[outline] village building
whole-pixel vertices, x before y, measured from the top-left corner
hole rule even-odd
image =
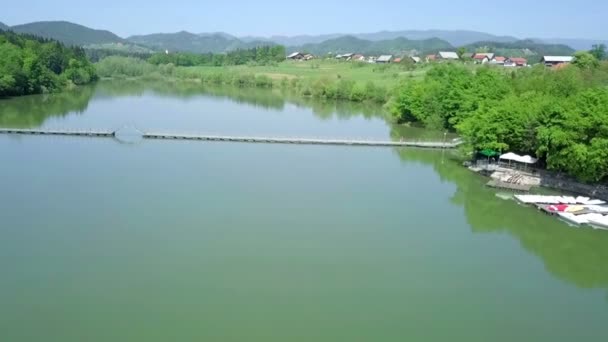
[[[420,63],[421,62],[421,58],[416,56],[411,56],[410,59],[416,64]]]
[[[486,64],[490,62],[490,58],[485,54],[475,54],[473,57],[474,62],[477,64]]]
[[[433,54],[425,56],[426,62],[430,62],[438,60],[437,59],[437,55]]]
[[[310,54],[305,54],[303,57],[303,59],[307,61],[310,60],[314,59],[315,58],[314,55]]]
[[[304,54],[303,54],[299,52],[294,52],[286,57],[288,58],[286,59],[296,60],[300,60],[304,59]]]
[[[394,59],[393,62],[394,63],[400,63],[402,62],[402,58],[400,57],[398,57]]]
[[[507,67],[525,67],[529,64],[527,64],[527,59],[523,58],[519,58],[513,57],[511,58],[507,58],[504,63],[504,66]]]
[[[502,65],[504,66],[506,59],[506,57],[500,56],[496,56],[490,60],[490,64],[498,65]]]
[[[352,59],[353,61],[364,62],[366,59],[364,55],[360,54],[357,54],[353,55]]]
[[[338,54],[336,57],[336,59],[341,59],[349,61],[352,59],[355,54],[353,53],[347,53],[345,54]]]
[[[376,63],[381,64],[391,63],[393,58],[393,56],[391,55],[380,55],[376,61]]]
[[[545,66],[553,66],[561,64],[567,64],[571,63],[574,59],[574,57],[570,56],[544,56],[541,61]]]
[[[460,59],[457,53],[455,52],[439,52],[436,57],[437,60],[441,60],[450,61],[458,60]]]

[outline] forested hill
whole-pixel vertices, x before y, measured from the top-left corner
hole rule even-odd
[[[109,31],[92,29],[81,25],[63,21],[47,21],[45,22],[36,22],[22,25],[12,26],[11,30],[18,33],[24,33],[46,38],[57,40],[67,45],[83,46],[95,44],[118,43],[125,42],[122,38]]]
[[[504,42],[484,41],[478,42],[465,46],[466,50],[472,52],[493,52],[499,55],[509,57],[524,57],[529,59],[533,62],[538,62],[542,56],[548,55],[555,56],[570,56],[576,51],[567,45],[559,44],[545,44],[531,40],[520,40],[515,42]]]
[[[10,28],[9,26],[1,22],[0,23],[0,30],[6,30]]]
[[[158,50],[163,50],[187,52],[198,53],[222,53],[239,49],[246,49],[261,46],[275,45],[270,42],[254,41],[244,42],[237,38],[224,33],[196,34],[184,31],[175,33],[164,33],[136,36],[132,36],[126,39],[132,43],[141,45]]]
[[[410,53],[421,54],[453,49],[453,46],[447,42],[437,38],[421,40],[411,40],[402,37],[390,40],[371,41],[357,38],[353,36],[344,36],[338,38],[332,39],[316,44],[308,44],[289,48],[290,51],[302,51],[320,55],[324,55],[330,53],[334,54],[347,53],[378,54],[393,54],[397,55],[401,54]]]

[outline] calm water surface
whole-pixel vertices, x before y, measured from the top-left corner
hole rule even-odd
[[[608,232],[574,228],[496,195],[482,185],[484,181],[453,162],[448,153],[408,149],[157,141],[124,144],[111,139],[0,136],[0,271],[0,340],[5,341],[572,341],[606,341],[608,337]],[[396,127],[387,124],[378,108],[297,100],[273,92],[230,89],[202,89],[196,85],[148,84],[116,81],[53,96],[35,96],[0,101],[0,127],[106,128],[136,127],[142,130],[155,130],[257,135],[431,139],[443,138],[443,133]]]

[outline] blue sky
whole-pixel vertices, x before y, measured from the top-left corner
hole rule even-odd
[[[28,0],[20,1],[0,0],[11,4],[0,5],[0,21],[10,25],[42,20],[66,20],[97,28],[110,30],[122,36],[160,32],[173,32],[184,30],[198,33],[221,31],[239,35],[287,35],[333,33],[358,33],[388,30],[423,29],[466,29],[519,37],[608,39],[608,0],[555,0],[515,1],[467,0],[463,1],[445,0],[357,0],[343,1],[321,0],[262,0],[254,1],[232,0],[226,1],[170,0],[157,3],[153,0]]]

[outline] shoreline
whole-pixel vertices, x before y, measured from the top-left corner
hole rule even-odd
[[[547,170],[542,170],[534,169],[532,173],[528,170],[522,170],[502,165],[481,166],[477,164],[468,165],[464,165],[471,171],[496,181],[505,181],[512,177],[517,177],[520,182],[512,184],[549,189],[566,193],[586,196],[603,200],[608,202],[608,186],[600,183],[592,184],[583,183],[572,178],[560,175]]]

